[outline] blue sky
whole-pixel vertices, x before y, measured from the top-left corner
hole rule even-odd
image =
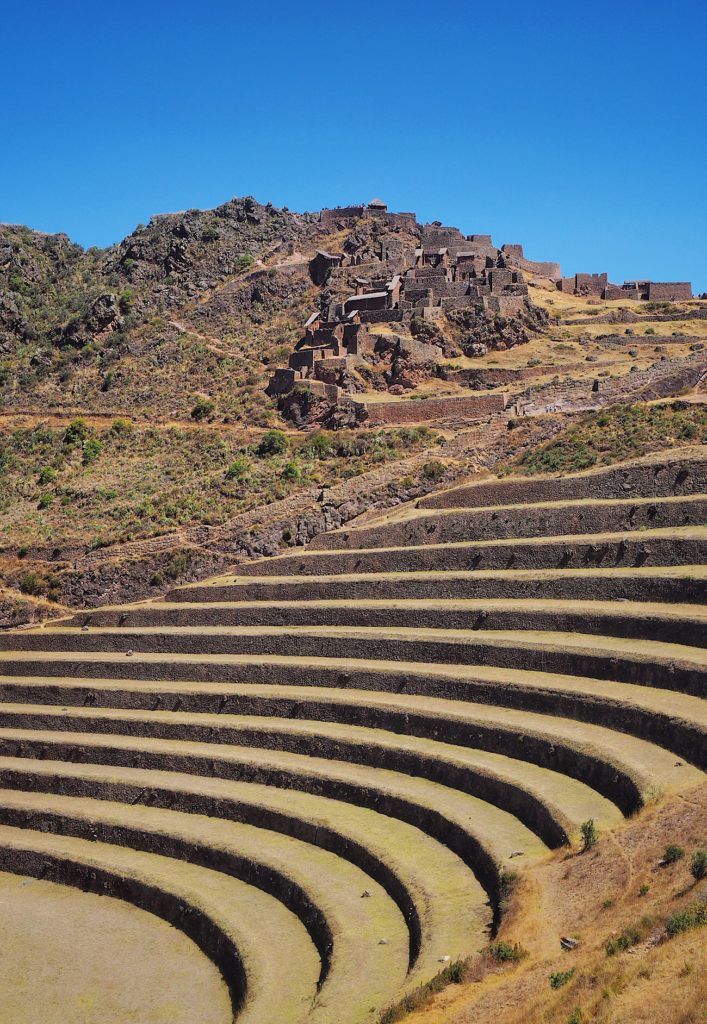
[[[113,243],[156,212],[215,205],[240,194],[303,211],[381,196],[396,210],[414,210],[422,220],[440,219],[470,232],[491,232],[496,242],[522,242],[531,258],[560,260],[565,272],[608,270],[611,278],[691,279],[697,290],[707,290],[707,7],[701,3],[620,5],[597,2],[586,9],[571,4],[386,2],[227,3],[145,0],[109,6],[75,0],[3,5],[0,30],[3,101],[0,107],[0,220],[68,234],[84,245]]]

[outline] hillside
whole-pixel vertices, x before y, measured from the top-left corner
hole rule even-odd
[[[681,297],[672,302],[598,297],[595,278],[561,279],[558,264],[530,262],[517,244],[496,248],[490,238],[388,212],[383,204],[298,214],[245,198],[214,209],[157,216],[110,249],[84,251],[63,235],[47,236],[16,225],[0,227],[0,581],[6,588],[3,622],[45,616],[54,603],[83,605],[155,594],[167,581],[195,579],[255,553],[273,553],[371,509],[409,500],[478,466],[505,474],[525,452],[524,469],[582,468],[593,463],[579,445],[566,463],[541,447],[549,438],[593,431],[596,462],[704,439],[702,399],[707,335],[707,301]],[[628,434],[620,410],[601,420],[600,409],[642,407],[677,397],[685,407],[658,417],[632,418]]]

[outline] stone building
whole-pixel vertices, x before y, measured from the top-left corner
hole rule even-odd
[[[458,228],[436,222],[419,227],[414,213],[391,214],[383,200],[375,199],[368,204],[321,211],[321,223],[330,230],[351,226],[366,215],[385,230],[373,234],[375,244],[349,254],[318,250],[308,267],[314,283],[340,295],[345,287],[353,293],[343,300],[324,300],[323,307],[308,318],[303,335],[288,360],[288,366],[274,371],[267,390],[270,395],[285,394],[299,382],[326,385],[328,398],[337,393],[342,399],[355,377],[356,367],[374,352],[376,341],[368,326],[401,323],[404,332],[414,316],[432,320],[451,310],[475,307],[493,314],[515,314],[524,308],[529,293],[523,270],[560,280],[560,267],[553,263],[537,263],[527,260],[520,245],[494,246],[491,235],[483,234],[464,235]],[[410,242],[410,235],[419,240],[416,245]]]

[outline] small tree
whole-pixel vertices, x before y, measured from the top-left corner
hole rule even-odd
[[[581,833],[583,841],[583,849],[585,852],[589,850],[595,845],[598,840],[598,833],[594,819],[591,818],[581,824]]]

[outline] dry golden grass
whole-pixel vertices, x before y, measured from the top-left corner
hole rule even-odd
[[[704,930],[694,929],[664,941],[664,922],[678,910],[705,895],[705,883],[696,884],[689,872],[689,852],[704,846],[707,829],[707,784],[656,805],[601,836],[598,845],[589,853],[572,855],[558,850],[551,860],[528,870],[501,929],[501,939],[522,943],[529,955],[519,963],[499,966],[485,959],[469,966],[464,983],[448,987],[423,1009],[405,1018],[410,1024],[598,1024],[701,1024],[707,1019],[707,954]],[[607,956],[606,943],[625,928],[639,925],[643,941],[626,951]],[[668,843],[683,845],[688,855],[670,867],[657,866]],[[563,987],[552,989],[549,975],[574,969],[573,975]],[[561,935],[578,937],[582,942],[576,951],[562,952],[559,941]]]

